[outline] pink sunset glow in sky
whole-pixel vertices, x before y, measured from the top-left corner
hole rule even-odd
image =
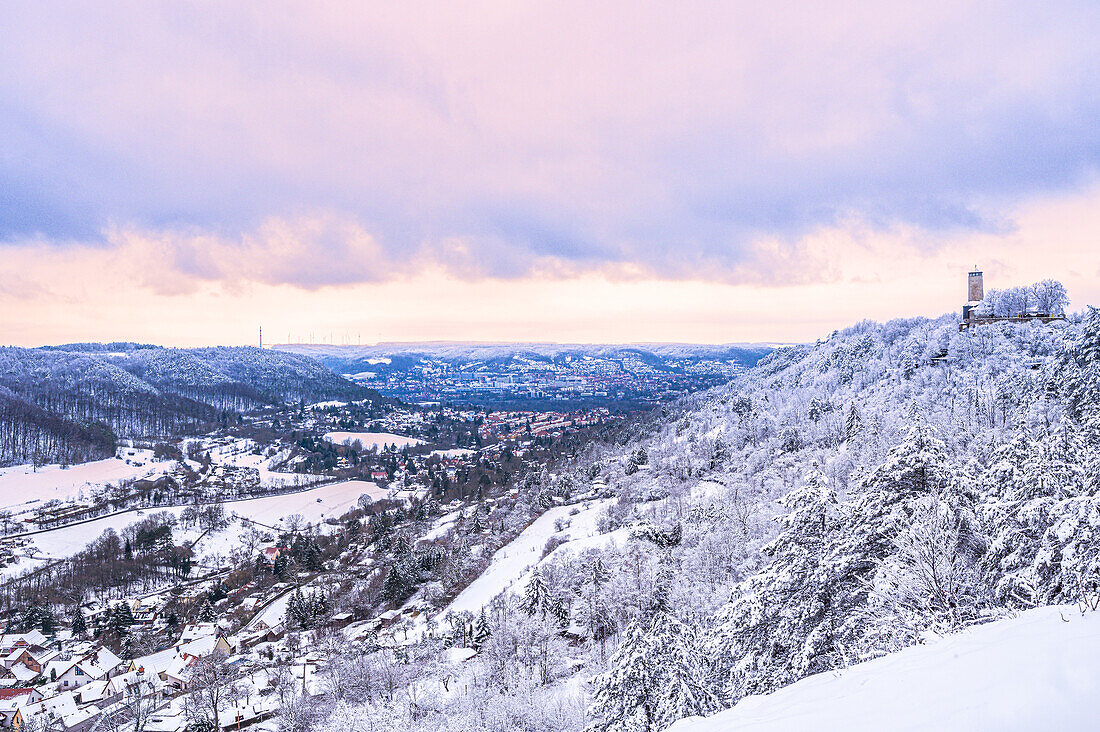
[[[271,340],[490,340],[731,342],[810,340],[861,319],[941,314],[962,304],[966,270],[981,264],[989,287],[1003,287],[1051,277],[1065,281],[1075,308],[1100,301],[1100,7],[1095,3],[956,3],[918,3],[200,3],[110,2],[83,7],[24,4],[6,11],[0,75],[0,343],[130,340],[176,345],[254,342],[260,324]]]

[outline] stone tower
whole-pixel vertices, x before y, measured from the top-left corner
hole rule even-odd
[[[984,298],[984,294],[983,273],[975,267],[968,275],[968,301],[972,303],[981,302]]]

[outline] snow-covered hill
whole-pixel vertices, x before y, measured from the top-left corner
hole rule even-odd
[[[668,732],[788,732],[814,730],[821,732],[893,732],[935,730],[939,732],[1032,732],[1036,730],[1083,731],[1097,729],[1096,703],[1100,696],[1100,612],[1081,613],[1076,606],[1051,606],[1028,611],[1014,617],[975,627],[842,670],[816,674],[770,694],[745,698],[731,709],[706,718],[691,717],[674,724]]]

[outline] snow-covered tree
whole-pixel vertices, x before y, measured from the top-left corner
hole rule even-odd
[[[1031,286],[1032,300],[1036,313],[1057,316],[1063,314],[1069,301],[1065,287],[1060,282],[1048,279],[1036,283]]]

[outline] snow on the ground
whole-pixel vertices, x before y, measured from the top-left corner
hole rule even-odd
[[[297,514],[310,523],[318,523],[330,518],[337,518],[355,507],[360,497],[366,493],[373,501],[387,497],[388,491],[378,487],[373,481],[351,480],[321,486],[304,491],[275,496],[257,498],[225,503],[227,513],[235,513],[257,522],[277,526],[289,516]]]
[[[331,400],[311,404],[306,407],[308,409],[323,409],[347,406],[348,402],[344,401]]]
[[[159,509],[144,509],[107,516],[97,519],[65,526],[35,534],[29,536],[31,546],[37,548],[39,556],[51,559],[61,559],[75,555],[110,528],[118,532],[129,525],[140,521],[155,513],[168,512],[177,517],[183,509],[179,507]],[[4,567],[7,574],[13,567],[19,565]],[[33,550],[28,547],[28,553],[34,554]]]
[[[268,626],[273,627],[282,622],[285,616],[287,606],[295,588],[290,588],[280,595],[249,621],[248,626],[251,627],[262,621]]]
[[[452,458],[461,457],[476,454],[476,450],[464,448],[452,448],[454,449],[435,450],[430,453],[430,457]]]
[[[610,501],[602,501],[570,518],[574,521],[565,529],[556,535],[565,541],[524,572],[512,586],[515,591],[520,592],[526,587],[535,569],[549,562],[564,559],[571,555],[576,555],[587,550],[603,548],[611,544],[623,544],[628,540],[633,530],[631,527],[625,527],[601,534],[596,530],[596,522],[603,508]]]
[[[374,447],[381,449],[388,445],[392,445],[399,449],[408,446],[423,444],[422,440],[416,438],[388,433],[335,431],[326,433],[324,437],[331,442],[341,444],[349,445],[357,441],[361,443],[363,448],[368,450]]]
[[[74,500],[82,493],[86,496],[90,494],[92,488],[165,472],[175,463],[170,461],[154,462],[143,459],[131,460],[132,465],[120,458],[111,458],[74,465],[64,468],[55,464],[41,466],[35,471],[31,465],[19,465],[0,469],[0,508],[18,511],[26,504],[37,501],[60,500]]]
[[[690,718],[674,724],[668,732],[774,732],[809,729],[824,731],[868,732],[884,730],[991,731],[1060,730],[1097,730],[1096,704],[1100,694],[1100,612],[1081,613],[1074,605],[1036,609],[842,670],[814,675],[768,695],[748,697],[731,709],[707,718]]]
[[[459,594],[439,616],[440,619],[449,614],[466,611],[476,614],[495,597],[510,587],[520,591],[523,585],[517,585],[517,581],[524,577],[530,569],[540,561],[547,540],[556,533],[555,524],[559,519],[570,520],[570,525],[559,534],[569,540],[585,538],[594,534],[598,514],[614,499],[606,499],[593,502],[579,511],[576,515],[570,516],[570,512],[580,507],[574,505],[558,506],[550,509],[528,526],[519,536],[496,552],[486,570]]]
[[[595,534],[569,540],[565,543],[557,547],[538,563],[538,566],[592,549],[601,549],[613,544],[625,544],[633,531],[633,527],[624,527],[605,534]],[[536,568],[532,567],[518,583],[518,587],[525,587],[530,575]]]
[[[462,516],[462,511],[455,511],[444,516],[436,520],[431,529],[419,539],[423,541],[434,541],[444,536],[450,532],[458,518]]]
[[[286,457],[286,453],[277,453],[271,457],[253,453],[257,443],[250,439],[234,441],[230,444],[211,449],[210,454],[214,463],[244,468],[255,468],[259,474],[260,485],[269,488],[303,487],[317,478],[305,474],[278,472],[271,470],[272,463]]]
[[[364,493],[374,500],[387,497],[387,491],[368,481],[346,481],[324,485],[294,493],[225,502],[225,510],[228,517],[241,516],[266,526],[282,528],[289,516],[300,515],[304,521],[317,524],[329,518],[337,518],[352,509]],[[151,508],[108,516],[86,522],[69,525],[28,536],[31,544],[26,551],[41,558],[60,559],[75,555],[110,528],[116,532],[153,514],[166,511],[178,517],[185,507]],[[228,528],[205,535],[195,547],[200,562],[215,556],[227,556],[237,543],[247,524],[233,520]],[[25,558],[0,570],[0,576],[13,576],[42,565],[41,559],[34,561]],[[199,538],[199,529],[173,532],[176,542]]]

